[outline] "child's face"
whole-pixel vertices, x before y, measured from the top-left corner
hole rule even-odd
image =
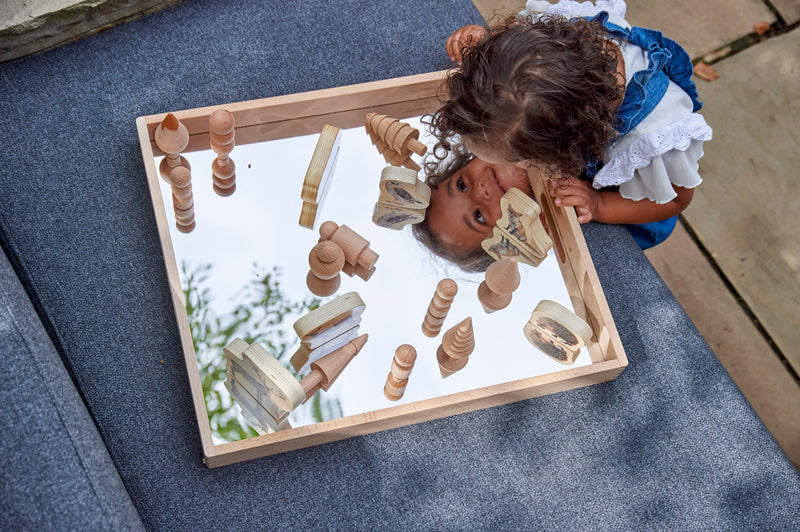
[[[431,232],[443,245],[459,256],[466,256],[480,248],[482,241],[490,236],[496,221],[501,217],[500,199],[511,188],[517,188],[529,195],[533,194],[525,171],[515,165],[490,163],[477,158],[472,160],[446,180],[432,187],[431,192],[430,204],[426,217]]]

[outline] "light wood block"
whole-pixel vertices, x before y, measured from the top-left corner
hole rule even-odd
[[[425,219],[426,209],[413,209],[395,206],[380,202],[376,202],[373,212],[372,221],[378,226],[390,229],[399,230],[403,229],[407,225],[411,225],[419,223]]]
[[[325,343],[358,325],[366,306],[356,292],[348,292],[324,304],[297,320],[292,326],[303,344],[311,350],[315,349]]]
[[[301,193],[301,198],[303,203],[299,222],[301,226],[313,229],[316,223],[317,211],[324,201],[330,186],[338,157],[341,138],[341,129],[327,123],[322,129],[313,153],[305,176]]]
[[[511,188],[501,199],[502,217],[498,220],[491,236],[482,243],[484,250],[498,261],[504,258],[517,260],[535,266],[539,265],[553,245],[552,240],[545,230],[539,216],[541,212],[539,205],[530,197],[516,188]]]
[[[222,350],[226,359],[226,369],[229,376],[244,388],[277,422],[281,421],[305,399],[305,393],[300,385],[291,373],[287,370],[262,346],[256,342],[249,345],[240,338],[236,338]]]

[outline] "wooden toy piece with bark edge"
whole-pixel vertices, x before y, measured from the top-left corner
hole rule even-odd
[[[322,129],[310,161],[303,183],[301,194],[302,205],[299,225],[311,229],[315,226],[319,209],[326,197],[332,180],[339,153],[342,134],[340,129],[334,126],[326,124]]]
[[[422,325],[422,331],[425,336],[434,337],[438,335],[445,320],[448,314],[453,301],[458,291],[458,285],[453,279],[446,278],[439,281],[425,314]]]
[[[417,357],[417,353],[414,347],[408,344],[403,344],[397,348],[393,357],[392,364],[384,386],[384,394],[386,398],[392,401],[396,401],[402,398],[408,383],[409,378]]]
[[[180,153],[187,147],[189,140],[189,132],[185,125],[179,121],[175,115],[168,113],[162,121],[156,128],[155,133],[155,142],[159,149],[164,152],[165,157],[161,162],[159,166],[159,173],[164,180],[169,184],[172,169],[176,167],[181,166],[191,169],[189,162]]]
[[[445,332],[442,339],[442,343],[437,350],[437,360],[442,378],[445,378],[462,369],[467,365],[470,355],[474,350],[475,345],[474,334],[471,316],[464,320]]]
[[[419,141],[419,130],[395,118],[375,113],[368,113],[365,120],[365,128],[372,142],[383,156],[387,163],[394,166],[404,166],[416,171],[422,169],[411,157],[412,152],[421,156],[426,153],[427,147]]]
[[[561,364],[571,365],[579,354],[581,348],[585,347],[590,341],[592,336],[592,329],[585,321],[568,309],[554,301],[542,300],[533,311],[529,320],[523,328],[524,335],[532,345]]]
[[[226,361],[226,387],[241,407],[243,415],[257,430],[264,429],[268,432],[275,431],[295,408],[301,404],[305,398],[304,390],[292,374],[279,362],[258,342],[250,344],[239,338],[235,338],[223,350]]]
[[[485,273],[485,280],[481,282],[478,288],[478,298],[487,314],[507,307],[511,302],[513,292],[519,287],[520,281],[520,276],[518,264],[512,260],[501,260],[493,263],[488,267]]]
[[[229,111],[224,109],[219,109],[212,112],[209,117],[210,148],[218,155],[212,163],[212,182],[213,189],[217,195],[224,197],[230,196],[235,192],[236,186],[235,164],[229,156],[235,145],[235,122],[233,114]]]

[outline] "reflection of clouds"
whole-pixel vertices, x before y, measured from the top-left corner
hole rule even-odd
[[[356,290],[368,307],[362,316],[360,333],[369,333],[369,341],[327,393],[330,399],[339,398],[345,416],[529,377],[565,369],[529,344],[521,331],[537,302],[547,298],[573,308],[553,253],[537,268],[521,266],[522,281],[508,308],[486,315],[477,298],[477,288],[484,274],[468,274],[433,256],[412,238],[409,227],[399,231],[378,227],[370,220],[379,192],[379,179],[386,164],[361,127],[343,132],[339,157],[327,198],[319,209],[317,226],[327,219],[347,225],[371,242],[371,248],[380,255],[375,274],[368,282],[343,275],[339,294]],[[169,186],[161,182],[177,263],[186,260],[193,264],[213,263],[210,282],[218,315],[235,306],[232,299],[252,275],[254,262],[270,270],[273,265],[281,267],[281,286],[288,299],[301,300],[309,294],[305,285],[308,253],[319,238],[318,232],[299,226],[302,182],[318,136],[314,135],[236,147],[230,155],[237,167],[237,190],[231,197],[221,198],[212,191],[210,167],[215,155],[210,151],[187,154],[192,168],[197,228],[190,235],[179,233],[175,227]],[[442,380],[435,355],[444,331],[471,315],[477,344],[466,368]],[[438,280],[449,276],[459,283],[459,290],[439,337],[429,339],[421,333],[421,324]],[[408,343],[417,349],[418,357],[403,399],[397,402],[386,401],[382,390],[396,347]],[[581,354],[574,366],[590,364],[589,354]],[[311,422],[293,415],[290,419],[294,427]],[[418,120],[406,120],[415,127],[420,127]],[[430,145],[423,132],[421,140]]]

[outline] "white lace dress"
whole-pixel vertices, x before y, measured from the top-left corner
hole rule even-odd
[[[651,113],[627,134],[615,141],[607,151],[603,166],[596,175],[593,182],[595,188],[618,185],[621,196],[635,201],[648,199],[660,204],[666,203],[678,196],[672,186],[693,188],[701,183],[698,161],[703,155],[703,143],[712,138],[712,132],[702,115],[694,112],[691,98],[676,84],[670,81],[667,91]],[[625,19],[626,6],[624,0],[599,0],[595,3],[562,0],[555,4],[539,0],[529,0],[521,15],[535,17],[542,13],[555,14],[567,17],[591,17],[602,11],[609,12],[609,22],[628,29],[630,25]],[[629,43],[623,43],[621,49],[625,66],[626,82],[630,82],[636,72],[648,68],[647,53],[641,48]]]

